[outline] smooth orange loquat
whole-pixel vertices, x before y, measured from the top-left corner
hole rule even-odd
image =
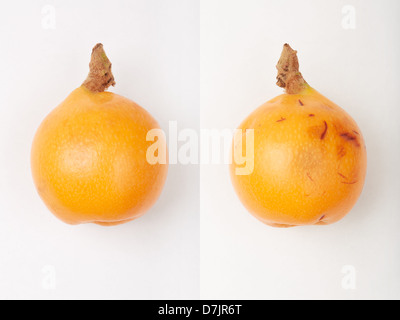
[[[34,182],[41,197],[49,209],[60,219],[69,224],[94,223],[106,226],[121,224],[137,218],[143,214],[155,203],[161,192],[167,175],[168,163],[150,164],[146,157],[148,148],[153,143],[145,138],[150,130],[159,128],[158,123],[147,111],[132,101],[119,95],[104,91],[108,86],[115,84],[111,71],[111,65],[104,52],[102,44],[98,44],[93,50],[89,76],[82,86],[73,91],[61,104],[48,115],[39,128],[34,139],[31,155],[31,165]],[[159,140],[159,145],[166,148],[166,140]]]

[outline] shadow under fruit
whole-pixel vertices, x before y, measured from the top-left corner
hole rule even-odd
[[[355,121],[341,108],[317,92],[306,83],[299,71],[297,52],[291,49],[286,43],[277,66],[278,72],[277,85],[286,89],[286,93],[272,99],[254,111],[240,126],[244,139],[246,129],[254,129],[254,155],[246,155],[246,157],[254,157],[254,171],[247,175],[236,175],[236,169],[242,166],[234,162],[230,167],[231,178],[235,190],[244,206],[257,218],[266,224],[276,227],[286,227],[306,225],[321,225],[334,223],[343,218],[355,204],[363,188],[366,172],[367,158],[363,136]],[[234,141],[233,150],[240,148],[246,150],[245,143],[241,145]]]
[[[55,109],[47,116],[40,126],[34,138],[31,155],[31,168],[35,184],[41,197],[49,209],[60,219],[69,224],[94,223],[106,226],[121,224],[137,218],[143,214],[155,203],[163,188],[167,174],[168,164],[149,164],[146,158],[147,149],[153,142],[146,141],[147,131],[160,128],[155,119],[145,110],[132,101],[116,94],[103,91],[111,85],[116,85],[111,70],[111,64],[104,52],[102,44],[97,44],[93,50],[88,77],[81,87],[76,89]],[[166,147],[166,140],[157,142]]]

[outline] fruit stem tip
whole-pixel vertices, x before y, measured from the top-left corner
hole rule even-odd
[[[278,71],[277,80],[277,84],[278,86],[286,89],[286,93],[291,94],[297,94],[301,92],[307,86],[306,82],[299,71],[299,64],[297,56],[297,52],[291,48],[289,44],[285,43],[283,49],[281,56],[276,67]]]
[[[115,81],[111,69],[112,64],[106,55],[102,44],[98,42],[95,46],[92,51],[90,64],[89,65],[89,73],[86,79],[82,85],[89,90],[96,93],[99,92],[103,92],[110,86],[115,86]]]

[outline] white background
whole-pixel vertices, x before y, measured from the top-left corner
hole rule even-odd
[[[70,1],[2,1],[0,13],[0,58],[2,62],[0,82],[0,298],[7,299],[23,298],[46,299],[88,298],[93,299],[194,299],[199,297],[199,166],[171,165],[163,194],[157,203],[146,215],[135,221],[118,227],[106,228],[94,225],[68,226],[57,220],[46,208],[35,191],[30,172],[30,147],[35,132],[43,118],[86,78],[91,49],[98,42],[102,42],[112,63],[117,85],[112,91],[132,99],[147,109],[167,132],[169,120],[178,121],[178,128],[199,128],[199,13],[198,2],[189,0],[95,1]],[[55,25],[51,17],[55,11]]]
[[[400,2],[367,0],[327,1],[201,0],[201,128],[236,128],[252,110],[281,93],[282,89],[275,86],[276,66],[284,43],[288,42],[298,52],[302,74],[311,86],[348,111],[360,126],[366,140],[368,156],[368,172],[364,191],[357,204],[345,219],[334,225],[280,229],[274,229],[261,223],[246,212],[236,196],[231,185],[227,165],[204,165],[201,169],[201,291],[203,298],[243,299],[312,299],[400,298],[400,181],[400,125],[400,82],[398,74],[400,67]],[[348,24],[345,5],[351,5],[356,12],[355,29],[344,29]],[[345,283],[353,273],[356,287],[350,290]]]
[[[1,68],[0,87],[0,298],[182,299],[209,298],[229,299],[330,298],[400,298],[400,199],[399,164],[400,158],[399,100],[400,34],[398,1],[354,0],[341,1],[201,0],[200,11],[198,0],[64,1],[26,1],[2,3],[0,13]],[[113,65],[117,86],[110,90],[132,99],[150,111],[166,130],[169,120],[178,121],[178,128],[199,129],[199,92],[201,100],[201,128],[234,129],[255,108],[283,91],[275,85],[276,65],[284,42],[288,42],[298,51],[303,75],[312,86],[348,111],[361,127],[367,144],[368,156],[368,175],[363,193],[354,209],[344,220],[331,226],[276,229],[265,226],[246,212],[233,191],[226,165],[202,165],[199,190],[199,166],[171,165],[167,182],[160,200],[145,216],[131,223],[112,228],[89,225],[73,227],[60,222],[49,213],[34,189],[30,173],[30,149],[33,136],[42,119],[86,78],[92,46],[101,41]],[[342,10],[348,4],[356,11],[356,29],[345,29],[348,21]],[[356,288],[349,290],[342,284],[349,269],[355,271]],[[55,26],[47,17],[55,8]],[[199,227],[199,205],[201,210],[201,223]]]

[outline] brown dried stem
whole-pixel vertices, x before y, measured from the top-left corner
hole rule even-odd
[[[114,77],[112,73],[111,68],[112,64],[107,57],[103,48],[103,45],[100,43],[94,47],[92,51],[90,65],[89,63],[90,70],[87,78],[82,85],[89,90],[96,93],[105,91],[109,86],[114,86],[115,84]]]
[[[278,86],[286,89],[286,93],[291,94],[298,94],[306,88],[307,84],[299,71],[299,64],[297,56],[297,51],[293,50],[289,45],[290,44],[285,44],[280,58],[276,67],[278,71],[277,82]]]

